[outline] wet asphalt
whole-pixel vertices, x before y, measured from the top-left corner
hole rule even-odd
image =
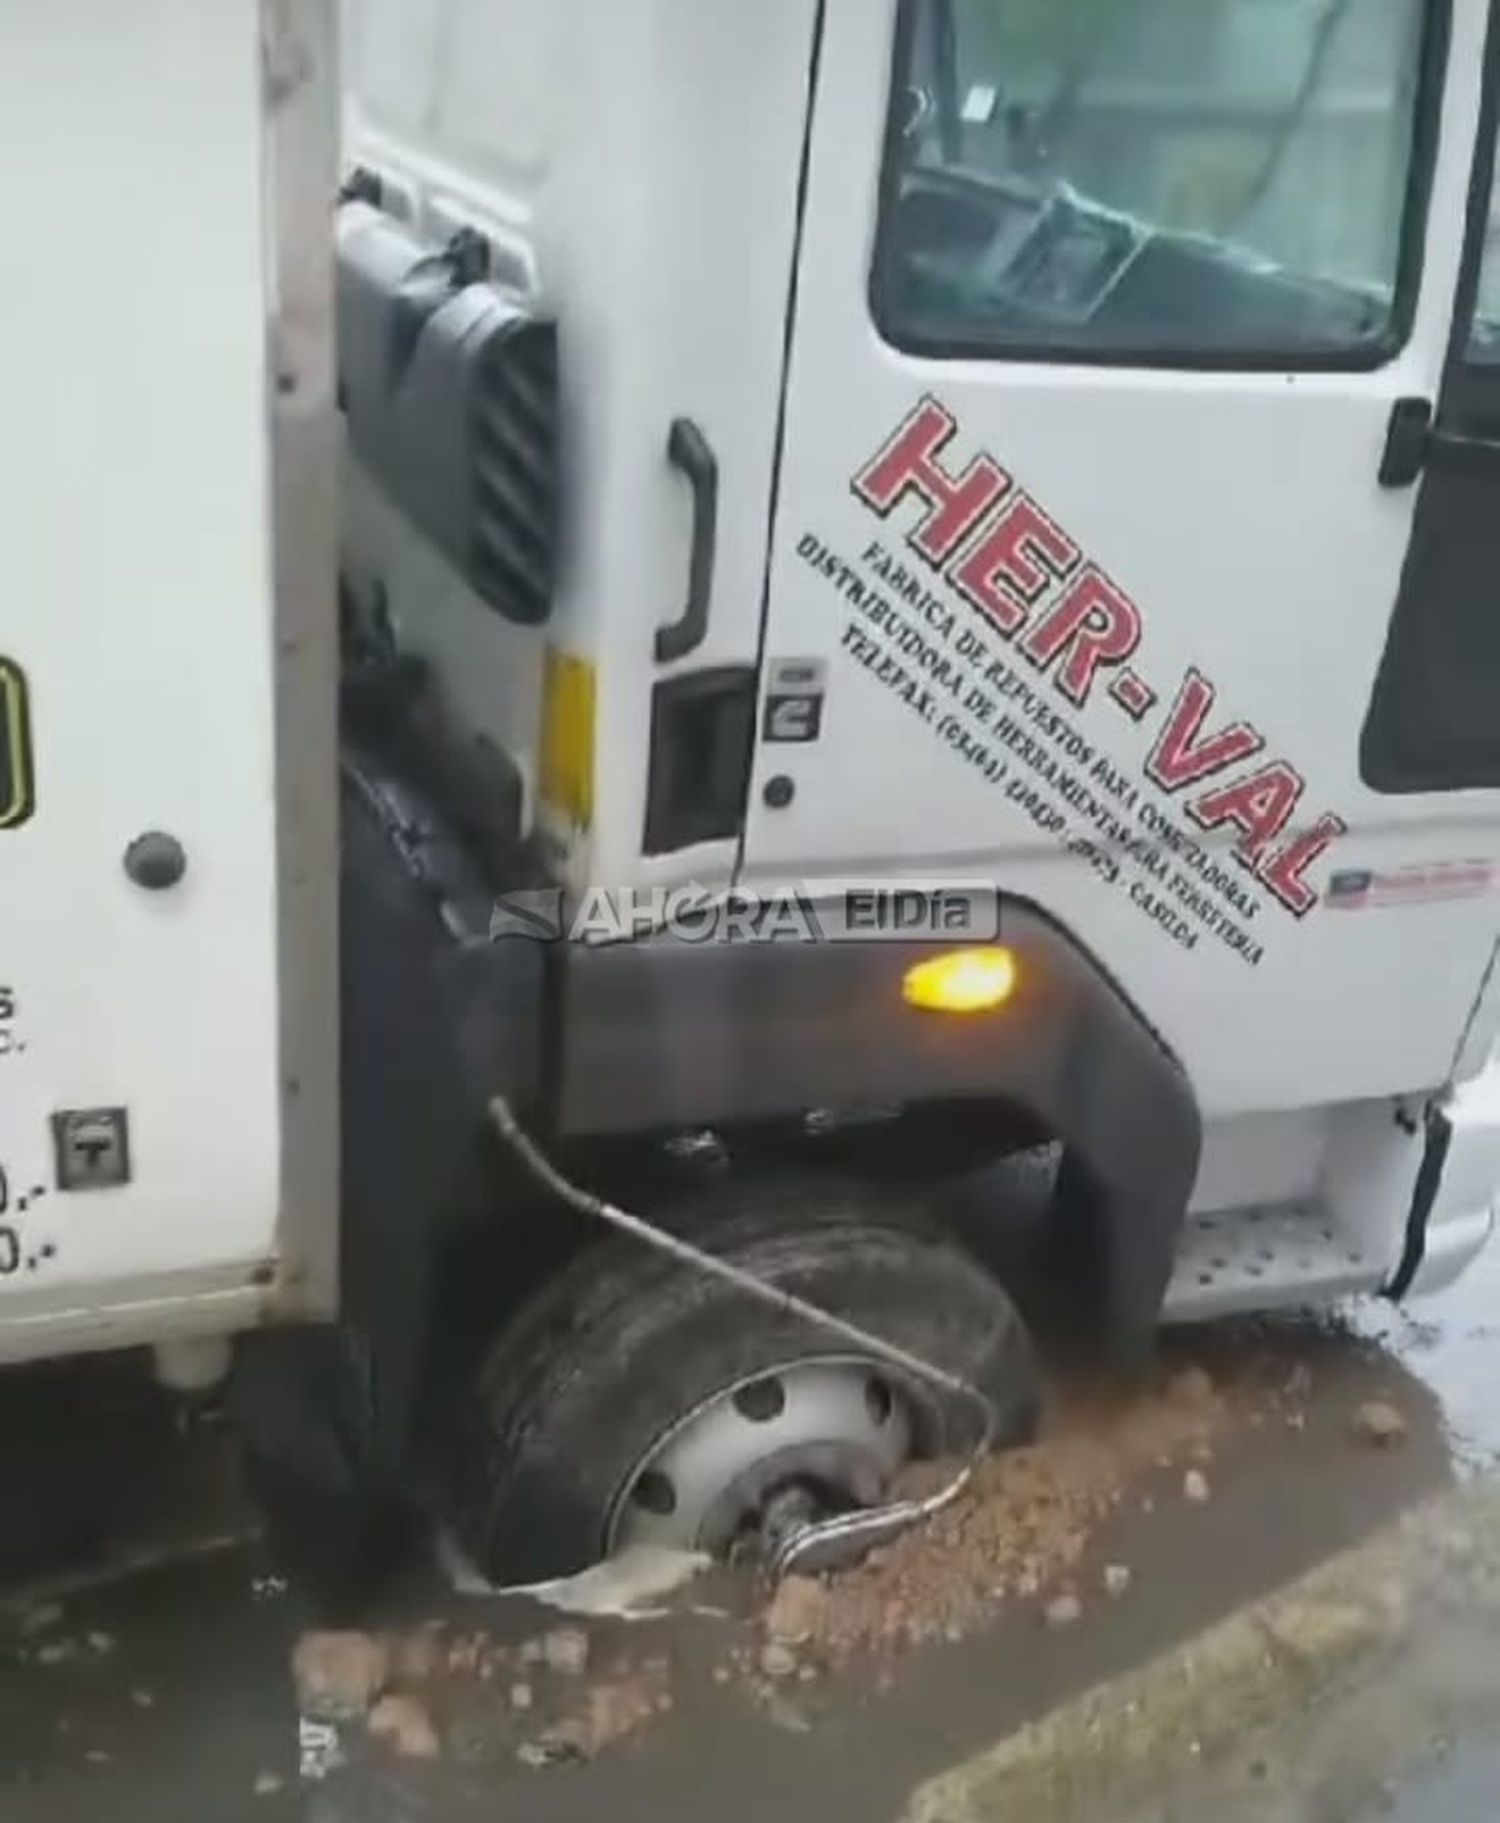
[[[708,1674],[724,1621],[691,1614],[622,1649],[656,1653],[669,1665],[673,1707],[644,1737],[585,1762],[534,1769],[518,1760],[514,1732],[492,1739],[479,1701],[433,1765],[396,1761],[347,1728],[338,1743],[346,1764],[323,1779],[302,1779],[289,1655],[307,1617],[266,1558],[238,1492],[227,1438],[210,1427],[182,1432],[164,1423],[130,1367],[103,1363],[60,1375],[12,1376],[0,1391],[0,1421],[11,1448],[5,1490],[10,1576],[0,1591],[0,1813],[8,1823],[223,1823],[287,1817],[367,1823],[525,1816],[529,1823],[650,1823],[713,1814],[716,1823],[827,1823],[828,1818],[895,1819],[916,1785],[1092,1685],[1138,1665],[1457,1485],[1500,1474],[1500,1248],[1454,1290],[1404,1313],[1368,1304],[1329,1320],[1208,1328],[1172,1345],[1218,1374],[1248,1350],[1265,1351],[1307,1385],[1305,1423],[1247,1431],[1213,1468],[1214,1501],[1204,1509],[1164,1497],[1116,1522],[1108,1550],[1133,1566],[1133,1596],[1063,1633],[1039,1626],[1034,1612],[1004,1613],[981,1635],[917,1652],[879,1673],[855,1666],[794,1703],[758,1704]],[[1307,1740],[1260,1814],[1317,1823],[1476,1821],[1500,1813],[1500,1751],[1486,1717],[1500,1714],[1500,1657],[1458,1632],[1429,1641],[1421,1664],[1393,1667],[1367,1718],[1335,1731],[1347,1763],[1394,1699],[1413,1723],[1393,1765],[1387,1740],[1368,1742],[1371,1778],[1332,1778]],[[527,1610],[455,1595],[435,1569],[417,1570],[377,1619],[409,1627],[428,1617],[516,1638],[549,1623]],[[1411,1425],[1400,1449],[1375,1452],[1350,1440],[1350,1414],[1371,1397],[1396,1401]],[[90,1432],[98,1445],[88,1464],[56,1477],[57,1439]],[[1425,1665],[1446,1665],[1439,1691]]]
[[[1477,1743],[1463,1746],[1398,1790],[1394,1804],[1405,1823],[1473,1823],[1494,1815],[1500,1786],[1500,1747]]]

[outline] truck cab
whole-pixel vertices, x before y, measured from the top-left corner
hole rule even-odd
[[[492,273],[558,326],[556,591],[545,627],[517,625],[417,537],[354,440],[349,551],[410,649],[427,657],[461,727],[509,756],[555,879],[569,888],[838,898],[848,884],[995,891],[1001,925],[1037,918],[1064,937],[1147,1027],[1190,1085],[1202,1147],[1183,1167],[1195,1212],[1257,1211],[1255,1246],[1241,1259],[1219,1226],[1171,1288],[1186,1314],[1267,1293],[1322,1294],[1388,1280],[1407,1231],[1393,1204],[1378,1221],[1342,1162],[1378,1139],[1414,1183],[1431,1092],[1476,1074],[1493,1048],[1497,741],[1487,686],[1498,660],[1486,591],[1494,397],[1491,26],[1486,6],[1154,4],[1121,17],[1084,1],[924,0],[882,6],[785,0],[748,16],[645,2],[582,21],[539,5],[431,10],[421,32],[397,9],[354,9],[349,156],[373,179],[374,212],[429,253],[466,228],[489,247]],[[561,1118],[667,1124],[831,1103],[951,1093],[958,1078],[908,1046],[892,994],[892,1027],[826,1003],[846,1041],[799,1070],[787,1026],[764,1043],[725,1034],[719,1072],[667,1069],[626,1089],[598,1073],[588,1011],[561,1038]],[[961,1091],[1009,1097],[1003,1028],[1024,1022],[1024,995]],[[1474,1206],[1424,1260],[1461,1259],[1489,1225]],[[483,83],[431,75],[438,42]]]

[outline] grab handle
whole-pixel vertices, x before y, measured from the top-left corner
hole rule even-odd
[[[693,493],[693,519],[687,600],[681,618],[657,630],[655,644],[657,663],[671,663],[687,657],[703,643],[708,630],[716,556],[719,485],[718,462],[701,428],[692,419],[680,418],[672,423],[668,445],[668,459],[672,466],[687,478]]]

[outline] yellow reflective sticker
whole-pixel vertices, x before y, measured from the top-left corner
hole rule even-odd
[[[539,791],[544,804],[563,815],[574,829],[588,832],[593,823],[597,692],[596,673],[592,663],[550,647],[546,649]]]
[[[28,820],[34,807],[34,798],[27,690],[23,673],[13,661],[0,657],[0,831],[14,828]]]

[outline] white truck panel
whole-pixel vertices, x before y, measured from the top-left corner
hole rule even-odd
[[[121,8],[64,0],[46,7],[7,6],[0,77],[0,217],[9,241],[0,379],[0,465],[6,501],[0,650],[29,680],[35,811],[0,838],[0,1353],[1,1357],[148,1338],[162,1329],[229,1328],[268,1306],[326,1302],[332,1266],[334,1136],[309,1140],[298,1094],[327,1122],[334,1026],[332,944],[332,527],[329,498],[312,473],[311,519],[277,524],[299,458],[287,429],[327,419],[326,228],[309,244],[300,199],[311,184],[324,211],[332,167],[331,40],[318,4],[147,0]],[[126,1182],[64,1191],[52,1126],[62,1111],[123,1110],[130,1148]],[[126,876],[125,850],[146,831],[169,833],[187,856],[180,885],[148,891]],[[318,261],[310,275],[290,264],[292,223]],[[277,715],[277,667],[301,672]]]
[[[596,666],[598,682],[596,801],[590,827],[557,830],[573,882],[729,884],[738,846],[728,841],[648,861],[640,856],[652,687],[674,670],[654,663],[654,632],[679,617],[687,587],[691,516],[687,486],[666,460],[669,426],[682,415],[700,424],[718,460],[722,485],[710,636],[682,670],[753,662],[758,645],[815,15],[812,0],[705,6],[701,0],[624,0],[583,13],[534,0],[438,0],[412,9],[348,0],[350,161],[370,166],[410,204],[417,227],[437,246],[464,220],[498,247],[502,278],[534,271],[536,295],[560,318],[566,543],[555,612],[544,636],[513,629],[451,583],[431,606],[433,565],[354,483],[356,568],[380,569],[403,641],[434,658],[457,710],[535,776],[535,714],[514,712],[516,683],[495,694],[480,684],[500,670],[530,679],[543,640]]]

